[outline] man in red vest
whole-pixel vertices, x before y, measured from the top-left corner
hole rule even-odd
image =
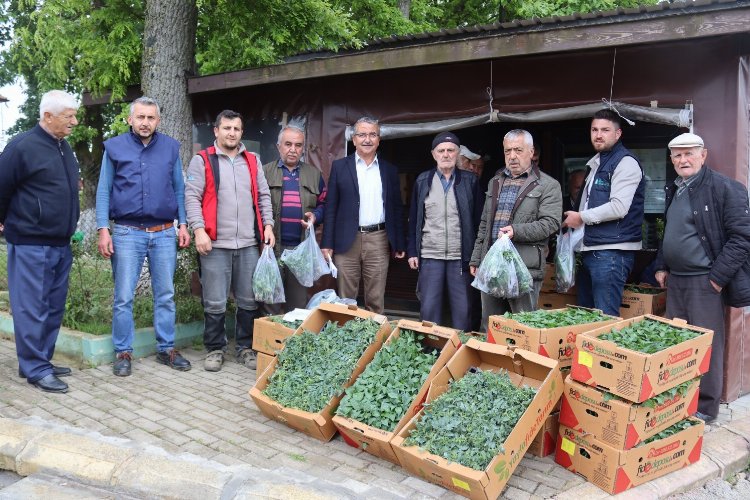
[[[224,322],[229,289],[233,291],[236,307],[235,348],[237,361],[252,369],[256,368],[256,354],[252,349],[253,323],[260,314],[252,289],[252,278],[258,259],[261,239],[272,247],[275,243],[270,193],[262,167],[254,154],[249,152],[242,143],[243,121],[239,113],[225,109],[217,117],[214,128],[215,140],[214,145],[200,152],[191,160],[187,172],[185,200],[188,223],[194,234],[196,248],[200,256],[202,290],[205,322],[204,345],[208,353],[203,366],[208,371],[220,371],[227,347]]]

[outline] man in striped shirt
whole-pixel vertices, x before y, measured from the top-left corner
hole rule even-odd
[[[304,240],[309,225],[322,222],[325,208],[326,187],[319,169],[302,161],[305,141],[304,131],[297,126],[287,125],[280,131],[277,142],[277,148],[279,152],[279,159],[263,166],[264,173],[269,185],[274,220],[278,223],[273,227],[278,244],[274,247],[278,258],[285,248],[294,248]],[[288,269],[281,268],[286,300],[285,304],[264,304],[264,310],[268,313],[275,314],[306,306],[308,289],[300,284]]]

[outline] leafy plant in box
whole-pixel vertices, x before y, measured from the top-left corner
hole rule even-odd
[[[687,395],[687,391],[693,383],[695,379],[691,379],[684,382],[641,403],[634,405],[637,406],[642,406],[652,408],[656,408],[662,405],[666,402],[673,399],[679,393],[683,398]],[[608,392],[602,391],[604,395],[603,401],[606,402],[613,400],[626,401],[624,398]]]
[[[337,414],[359,421],[376,428],[392,432],[411,404],[418,391],[424,383],[437,358],[437,351],[423,352],[421,341],[424,337],[410,330],[402,330],[398,338],[383,346],[352,386],[348,388],[337,410]]]
[[[700,336],[700,332],[683,328],[678,328],[665,323],[649,319],[644,319],[620,330],[613,329],[609,332],[599,336],[599,339],[610,341],[621,347],[648,354],[652,354]]]
[[[358,318],[347,321],[341,328],[336,322],[328,321],[318,334],[306,330],[300,334],[289,337],[286,341],[284,350],[279,352],[277,369],[269,379],[269,384],[263,392],[269,397],[284,406],[314,413],[320,412],[334,396],[341,393],[344,385],[349,379],[357,362],[365,350],[374,340],[380,324],[372,320]]]
[[[487,342],[487,332],[474,332],[468,333],[463,331],[459,331],[458,333],[460,341],[463,344],[467,343],[471,339],[475,339],[483,342]]]
[[[525,325],[537,328],[551,328],[604,321],[611,318],[606,316],[597,310],[590,310],[575,308],[567,308],[562,310],[538,310],[530,312],[524,312],[514,313],[506,312],[503,316],[514,320]]]
[[[656,295],[663,292],[663,289],[633,285],[625,285],[625,290],[632,291],[630,292],[641,294]]]
[[[269,316],[268,319],[273,322],[278,323],[288,328],[295,330],[302,324],[302,320],[286,321],[283,319],[283,315],[278,315],[274,316]]]
[[[651,442],[661,439],[663,439],[673,435],[697,424],[699,422],[688,419],[684,419],[677,422],[671,426],[656,434],[655,434],[637,445],[639,447]]]
[[[473,369],[456,381],[452,382],[448,390],[430,403],[425,405],[425,411],[404,443],[408,446],[415,445],[431,453],[473,469],[483,471],[497,454],[503,451],[503,444],[536,395],[536,390],[530,387],[515,387],[505,370],[498,373]]]

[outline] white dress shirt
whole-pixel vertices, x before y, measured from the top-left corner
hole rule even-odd
[[[385,222],[385,216],[383,198],[383,189],[378,160],[377,155],[370,165],[367,165],[364,160],[355,152],[355,161],[360,200],[359,211],[359,226],[368,226]]]

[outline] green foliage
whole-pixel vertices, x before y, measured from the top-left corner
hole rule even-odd
[[[643,406],[651,408],[656,408],[662,405],[666,402],[673,399],[679,393],[684,399],[690,386],[695,382],[695,378],[684,382],[673,388],[659,394],[639,404],[635,404],[630,402],[627,403],[636,406]],[[611,400],[626,401],[624,398],[602,390],[604,397],[602,401],[607,402]]]
[[[667,438],[682,431],[691,427],[698,424],[700,422],[693,420],[688,419],[684,419],[679,421],[671,426],[658,433],[655,434],[637,445],[636,448],[658,440]]]
[[[621,347],[648,354],[652,354],[697,337],[701,335],[698,331],[674,327],[668,324],[649,319],[645,319],[619,330],[615,329],[598,337],[599,339],[611,341]]]
[[[283,315],[278,315],[274,316],[269,316],[268,319],[273,322],[278,323],[288,328],[295,330],[302,324],[302,320],[286,321],[283,319]]]
[[[536,390],[529,387],[515,387],[505,370],[499,373],[477,369],[467,373],[457,381],[452,382],[448,390],[430,403],[425,405],[426,409],[405,441],[406,446],[415,445],[431,453],[476,470],[484,471],[495,456],[503,451],[504,442],[535,397]]]
[[[487,332],[469,332],[459,331],[458,333],[460,341],[463,344],[467,343],[471,339],[475,339],[483,342],[487,342]]]
[[[609,320],[611,317],[607,316],[596,310],[590,310],[579,308],[567,308],[559,310],[538,310],[530,312],[524,312],[514,313],[506,312],[503,316],[514,320],[525,325],[537,328],[551,328],[574,325],[591,323]]]
[[[340,404],[336,414],[348,417],[376,428],[392,432],[412,403],[417,393],[424,383],[438,356],[438,351],[424,352],[421,342],[424,337],[410,330],[402,330],[398,338],[383,346],[372,361],[351,387],[346,390],[346,394]]]
[[[380,324],[372,320],[357,318],[348,321],[342,326],[330,321],[325,324],[319,333],[305,331],[286,340],[285,348],[278,353],[278,367],[270,378],[268,387],[264,390],[264,394],[286,407],[295,408],[314,413],[320,412],[334,396],[342,392],[358,361],[366,349],[374,340]]]

